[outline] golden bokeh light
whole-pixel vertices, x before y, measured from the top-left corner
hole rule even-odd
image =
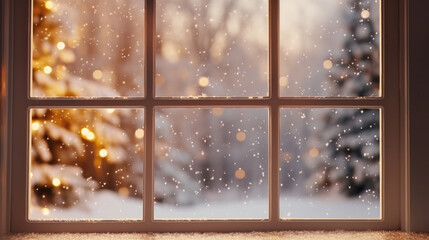
[[[38,121],[34,121],[33,123],[32,121],[31,128],[34,132],[35,131],[39,130],[41,127],[41,123]]]
[[[235,171],[235,176],[237,179],[241,179],[245,178],[246,174],[246,172],[242,169],[240,168]]]
[[[209,79],[206,77],[200,77],[198,81],[199,86],[203,87],[207,87],[209,84]]]
[[[52,181],[53,186],[57,187],[61,185],[61,180],[57,178],[53,178]]]
[[[111,114],[112,113],[116,112],[115,111],[115,109],[106,109],[106,112]]]
[[[223,109],[221,108],[213,108],[212,110],[212,114],[215,116],[221,116],[223,113]]]
[[[48,74],[52,73],[52,67],[48,66],[45,66],[43,70],[46,74]]]
[[[362,10],[361,13],[361,17],[364,19],[368,19],[370,17],[370,13],[369,10]]]
[[[95,134],[87,128],[82,128],[81,130],[81,134],[83,138],[87,140],[92,141],[95,139]]]
[[[50,210],[46,207],[43,207],[41,210],[42,214],[46,216],[50,214]]]
[[[288,78],[286,77],[281,77],[279,83],[280,86],[283,87],[287,86],[288,84]]]
[[[100,149],[99,154],[99,156],[105,158],[103,157],[107,157],[108,153],[108,151],[107,150],[103,148],[104,149]]]
[[[93,78],[98,80],[102,78],[103,76],[103,74],[101,70],[94,70],[92,74]]]
[[[135,137],[138,139],[142,139],[144,136],[144,130],[140,128],[136,130],[135,133]]]
[[[65,47],[65,43],[63,42],[58,42],[57,45],[57,47],[59,50],[63,50]]]
[[[331,60],[325,60],[323,63],[323,67],[328,70],[332,68],[333,66],[333,64]]]
[[[241,142],[245,141],[246,137],[246,134],[245,133],[240,131],[240,132],[237,133],[236,136],[237,141]]]
[[[53,9],[55,5],[54,4],[52,1],[46,1],[45,4],[45,8],[48,9]]]
[[[319,150],[316,148],[312,148],[309,150],[309,154],[311,157],[315,157],[319,155]]]
[[[129,189],[126,187],[120,187],[118,190],[118,192],[119,196],[124,197],[128,197],[129,195]]]

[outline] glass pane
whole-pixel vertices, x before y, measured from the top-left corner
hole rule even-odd
[[[264,219],[268,218],[268,108],[158,108],[156,112],[155,135],[155,196],[155,206],[154,213],[155,219],[224,219],[253,218]]]
[[[380,96],[380,14],[380,0],[280,0],[280,45],[281,49],[280,56],[280,94],[284,97],[303,97],[316,96],[337,97]]]
[[[100,1],[90,0],[33,0],[33,37],[32,41],[33,55],[32,67],[33,73],[31,93],[31,97],[126,97],[130,96],[142,97],[144,89],[144,1],[138,0],[129,0],[125,1],[119,0]]]
[[[280,185],[280,217],[285,218],[334,218],[377,219],[381,218],[380,191],[380,109],[359,109],[345,108],[329,109],[325,108],[313,109],[300,109],[282,108],[281,112]]]
[[[144,145],[144,110],[120,108],[112,109],[61,109],[35,108],[30,110],[31,116],[30,130],[31,140],[30,178],[29,201],[29,220],[141,220],[143,216],[143,167]]]
[[[156,2],[157,19],[156,78],[156,96],[161,97],[194,97],[199,96],[220,97],[268,97],[268,5],[267,0],[218,0],[214,1],[206,0],[197,1],[191,0],[161,0]]]

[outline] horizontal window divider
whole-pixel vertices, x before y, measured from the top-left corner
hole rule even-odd
[[[276,99],[265,98],[261,99],[255,98],[250,101],[247,99],[189,99],[177,99],[173,98],[171,99],[45,99],[37,100],[31,99],[25,102],[27,107],[59,107],[74,108],[97,107],[128,107],[132,108],[143,107],[149,108],[154,107],[271,107],[293,107],[291,108],[308,107],[366,107],[375,108],[384,106],[387,104],[386,100],[379,98],[352,99],[312,98],[282,98]]]

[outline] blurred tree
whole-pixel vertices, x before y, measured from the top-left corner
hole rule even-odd
[[[88,198],[88,194],[98,189],[107,189],[116,191],[121,195],[142,197],[143,151],[143,140],[134,137],[136,131],[143,127],[143,110],[97,108],[96,109],[44,108],[31,109],[31,173],[32,203],[41,206],[71,207]],[[33,71],[32,96],[37,97],[113,97],[118,96],[118,92],[109,82],[100,81],[99,73],[93,68],[94,79],[90,79],[76,75],[70,70],[78,58],[86,58],[77,54],[79,47],[86,44],[81,42],[83,32],[79,30],[82,25],[76,8],[71,7],[62,2],[41,0],[35,0],[33,10]]]
[[[307,185],[313,192],[325,192],[331,190],[336,190],[350,196],[360,195],[364,193],[376,196],[379,194],[380,170],[379,164],[380,156],[379,109],[357,109],[351,108],[349,109],[314,109],[312,112],[315,118],[319,120],[317,126],[317,134],[309,140],[310,148],[306,157],[306,165],[313,170]],[[324,68],[329,69],[329,77],[332,81],[334,86],[332,96],[379,96],[379,36],[376,30],[376,26],[371,14],[371,1],[349,0],[349,8],[344,19],[349,22],[349,32],[344,43],[342,51],[332,58],[324,61]]]

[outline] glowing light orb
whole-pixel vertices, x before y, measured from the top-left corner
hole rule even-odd
[[[45,207],[41,209],[42,214],[46,216],[50,214],[50,210],[47,208]]]
[[[61,185],[61,180],[57,178],[53,178],[52,181],[53,186],[57,187]]]
[[[135,137],[138,139],[142,139],[144,136],[144,130],[140,128],[136,130],[135,133]]]
[[[328,70],[329,68],[330,70],[333,66],[333,64],[331,60],[325,60],[323,63],[323,67]]]
[[[236,137],[237,141],[241,142],[245,141],[246,137],[246,134],[243,132],[238,132],[236,135]]]
[[[45,66],[43,70],[46,74],[48,74],[52,73],[52,67],[48,66]]]
[[[237,179],[241,179],[245,178],[246,174],[246,172],[242,169],[240,168],[235,171],[235,176]]]
[[[65,43],[63,42],[58,42],[57,45],[57,47],[59,50],[63,50],[65,47]]]
[[[34,131],[36,131],[40,129],[41,127],[41,125],[39,121],[34,121],[31,125],[31,129]]]
[[[368,19],[370,17],[370,13],[369,10],[362,10],[361,13],[361,17],[364,19]]]
[[[103,76],[103,74],[101,70],[94,70],[92,74],[93,78],[98,80],[102,78]]]
[[[207,87],[209,84],[209,79],[206,77],[200,77],[198,81],[199,86],[203,87]]]
[[[107,150],[103,148],[103,150],[102,148],[99,152],[99,156],[105,158],[103,157],[107,157],[108,153],[108,151]]]

